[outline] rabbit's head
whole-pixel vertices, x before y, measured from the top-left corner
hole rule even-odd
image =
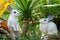
[[[10,9],[10,14],[13,16],[19,16],[20,12],[19,14],[19,11],[12,9],[12,8],[9,4],[8,9],[9,11]]]
[[[43,18],[38,21],[41,23],[48,23],[49,20],[47,18]]]
[[[47,23],[51,21],[52,19],[53,21],[54,16],[52,15],[48,15],[48,17],[47,18],[43,18],[38,21],[41,23]]]
[[[19,16],[20,13],[16,10],[11,10],[11,15],[15,16]]]

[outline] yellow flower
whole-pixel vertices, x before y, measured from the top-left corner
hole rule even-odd
[[[8,5],[9,5],[15,0],[10,0],[6,1],[4,0],[0,0],[0,17],[1,17],[6,9],[7,9]]]
[[[12,3],[14,0],[8,0],[8,2]]]

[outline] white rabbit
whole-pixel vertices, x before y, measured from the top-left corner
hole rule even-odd
[[[15,40],[15,38],[20,37],[20,27],[18,21],[18,17],[20,13],[16,10],[11,10],[11,12],[8,20],[8,24],[9,30],[11,34],[13,40]]]
[[[39,20],[40,24],[39,30],[40,29],[42,33],[47,33],[47,35],[57,35],[58,33],[57,27],[55,23],[51,21],[54,17],[55,16],[50,15],[46,18],[43,18]]]

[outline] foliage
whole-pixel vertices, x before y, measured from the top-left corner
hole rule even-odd
[[[33,15],[34,12],[32,12],[36,9],[34,8],[39,5],[39,0],[16,0],[15,3],[16,1],[16,5],[17,9],[21,11],[23,18],[31,19]]]
[[[39,29],[39,23],[37,22],[36,21],[39,21],[40,18],[45,17],[46,17],[50,14],[54,15],[56,19],[57,18],[60,18],[60,5],[58,6],[46,7],[43,5],[51,5],[49,4],[53,5],[56,4],[60,4],[60,1],[58,0],[14,0],[16,1],[12,4],[10,5],[15,9],[16,9],[20,11],[20,16],[17,18],[19,18],[19,22],[22,29],[23,22],[24,23],[23,19],[26,18],[30,21],[33,19],[35,19],[35,22],[34,26],[30,25],[29,23],[28,28],[28,30],[27,28],[29,35],[27,36],[22,36],[21,34],[20,40],[36,40],[40,40],[40,35],[41,33]],[[9,12],[10,11],[6,10],[3,16],[3,18],[4,16],[7,20],[9,16]],[[37,39],[35,39],[35,38],[36,38]]]

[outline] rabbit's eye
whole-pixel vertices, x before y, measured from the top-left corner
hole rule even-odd
[[[16,11],[12,12],[15,13],[16,13]]]
[[[45,19],[44,21],[46,21]]]

